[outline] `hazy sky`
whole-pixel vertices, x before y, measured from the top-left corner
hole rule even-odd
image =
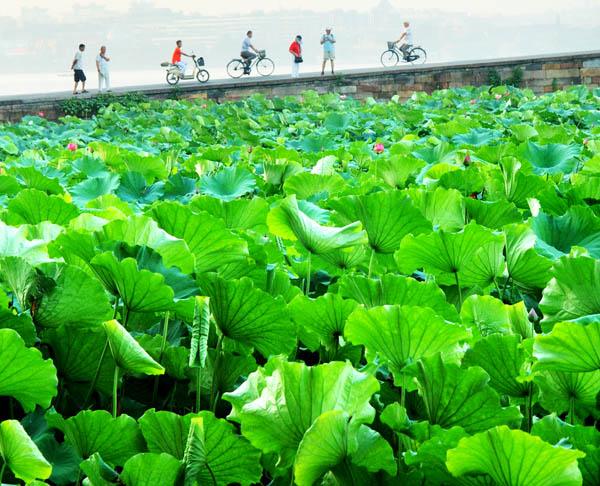
[[[379,4],[378,0],[301,0],[291,3],[287,0],[227,0],[223,2],[217,2],[206,0],[146,0],[146,3],[181,11],[210,14],[208,15],[221,14],[243,13],[257,10],[278,10],[299,7],[304,9],[320,11],[327,11],[338,8],[357,10],[368,10]],[[389,0],[399,11],[404,6],[415,9],[438,9],[452,11],[463,11],[475,14],[491,14],[506,15],[543,12],[560,12],[593,5],[597,0],[570,0],[566,2],[562,0],[418,0],[413,3],[407,1]],[[51,7],[58,15],[72,11],[74,4],[83,5],[90,2],[67,0],[27,0],[26,7]],[[101,0],[97,2],[111,10],[125,10],[134,3],[140,3],[139,0]],[[2,12],[3,16],[20,13],[19,7]],[[11,0],[0,0],[1,5]],[[532,18],[533,24],[536,19]]]

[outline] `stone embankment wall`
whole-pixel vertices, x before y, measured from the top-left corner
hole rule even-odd
[[[281,76],[243,78],[238,80],[215,80],[203,85],[189,81],[181,84],[177,89],[177,96],[182,99],[209,99],[220,102],[259,93],[272,97],[280,97],[299,94],[306,90],[314,90],[320,93],[336,92],[360,99],[371,97],[378,99],[388,99],[397,94],[404,101],[416,91],[424,91],[430,93],[435,90],[461,87],[470,85],[477,86],[489,84],[490,74],[495,72],[503,81],[511,77],[518,67],[522,72],[522,87],[531,89],[538,94],[548,93],[556,89],[565,89],[572,85],[582,84],[594,89],[600,86],[600,51],[590,52],[521,57],[480,61],[471,61],[437,64],[427,64],[416,66],[404,65],[393,68],[384,68],[353,70],[334,76],[321,76],[317,73],[305,74],[296,80]],[[14,122],[20,120],[23,116],[43,111],[48,119],[55,119],[61,116],[60,103],[72,95],[68,93],[56,94],[0,97],[0,122]],[[167,99],[174,95],[173,87],[166,85],[139,86],[114,90],[116,95],[131,92],[142,92],[152,99]]]

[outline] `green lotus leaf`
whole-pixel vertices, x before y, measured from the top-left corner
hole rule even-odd
[[[283,186],[284,193],[289,197],[294,195],[298,200],[315,199],[326,199],[330,197],[336,196],[346,189],[346,184],[343,178],[339,174],[327,175],[312,174],[307,172],[299,172],[287,178]]]
[[[501,235],[495,235],[489,242],[482,245],[474,254],[471,261],[467,262],[463,268],[459,273],[460,282],[462,286],[478,286],[483,289],[493,284],[497,284],[497,279],[502,275],[505,269],[504,248],[504,240]]]
[[[433,282],[426,283],[407,277],[388,274],[384,275],[380,278],[372,279],[356,274],[346,274],[340,281],[340,294],[345,298],[353,299],[368,308],[389,305],[400,305],[426,307],[430,307],[439,315],[450,321],[458,322],[458,315],[455,307],[449,304],[443,291]]]
[[[40,280],[35,268],[20,257],[7,257],[0,260],[0,276],[2,280],[13,293],[16,298],[19,305],[23,310],[29,309],[31,305],[32,296],[37,293]]]
[[[90,210],[94,215],[108,220],[123,219],[134,214],[133,210],[130,205],[123,201],[113,194],[108,194],[90,201],[86,204],[86,208]]]
[[[67,202],[62,198],[58,196],[50,196],[43,192],[36,189],[26,189],[19,192],[17,196],[9,201],[8,206],[8,213],[5,214],[5,222],[10,225],[15,226],[22,224],[36,224],[44,221],[48,221],[58,225],[65,226],[74,218],[79,215],[79,210],[75,205]]]
[[[209,298],[206,297],[196,296],[194,300],[194,316],[192,324],[192,332],[189,356],[189,367],[205,367],[208,349],[208,341],[210,326],[210,309]]]
[[[551,143],[544,145],[539,145],[533,142],[529,142],[523,145],[520,151],[520,156],[532,164],[534,173],[539,175],[554,174],[561,173],[566,174],[570,173],[574,170],[580,151],[579,147],[575,145],[567,145],[556,143]]]
[[[584,419],[589,413],[596,413],[596,397],[600,391],[600,371],[580,373],[572,373],[546,370],[537,372],[534,378],[534,383],[539,387],[540,393],[539,403],[547,410],[551,412],[561,413],[572,410]]]
[[[529,384],[520,382],[517,378],[521,375],[521,371],[526,359],[526,352],[519,347],[520,337],[516,335],[508,335],[492,334],[477,342],[467,350],[463,359],[463,367],[479,366],[485,370],[490,377],[489,385],[502,395],[507,395],[518,398],[525,397],[529,394]]]
[[[226,228],[236,230],[251,230],[262,233],[267,231],[266,220],[269,209],[268,203],[263,199],[256,197],[250,200],[244,199],[229,201],[225,201],[208,196],[197,196],[191,201],[190,206],[194,211],[205,212],[218,217],[224,221]]]
[[[139,270],[137,263],[133,258],[126,258],[119,262],[112,252],[105,252],[92,258],[90,265],[107,290],[114,295],[119,297],[129,311],[142,312],[158,312],[168,310],[173,304],[174,294],[172,289],[164,284],[164,276],[144,270]]]
[[[64,190],[58,178],[51,178],[46,176],[41,172],[32,166],[28,166],[26,167],[12,167],[7,172],[8,176],[13,176],[22,184],[27,188],[32,189],[36,189],[51,194],[64,194]]]
[[[166,178],[168,174],[165,162],[159,157],[145,154],[141,154],[130,152],[121,151],[121,156],[119,162],[124,165],[123,169],[127,169],[122,172],[136,172],[141,174],[146,180],[148,184],[152,183],[155,179],[161,180]],[[110,161],[105,161],[107,165],[120,169],[120,165],[111,164]]]
[[[159,199],[164,195],[165,185],[162,181],[148,185],[143,175],[138,172],[125,172],[121,177],[120,185],[116,192],[118,198],[125,202],[131,202],[137,205],[144,205],[151,204]]]
[[[292,319],[297,325],[300,340],[312,351],[316,351],[320,345],[328,347],[339,345],[339,337],[344,336],[344,327],[348,317],[358,306],[357,302],[349,299],[345,300],[338,294],[328,293],[315,299],[311,299],[306,296],[297,296],[288,306]]]
[[[108,297],[100,283],[91,277],[82,270],[72,265],[67,265],[60,269],[60,273],[56,279],[56,285],[48,292],[43,295],[34,314],[34,320],[37,325],[44,327],[51,327],[55,328],[61,325],[69,325],[85,327],[100,326],[102,322],[110,318],[112,311]]]
[[[562,216],[554,217],[540,212],[533,220],[532,228],[537,237],[536,248],[541,254],[553,260],[571,252],[573,246],[586,248],[591,256],[595,258],[600,258],[600,220],[589,207],[573,206]]]
[[[263,162],[264,172],[264,178],[267,183],[277,186],[281,186],[288,178],[302,171],[302,165],[297,162],[283,159],[279,159],[277,160],[266,160]]]
[[[395,191],[391,192],[378,192],[373,194],[361,196],[349,196],[329,201],[329,206],[338,213],[337,224],[350,224],[359,220],[367,234],[370,246],[374,252],[388,254],[398,249],[403,238],[408,234],[416,235],[431,232],[432,228],[431,224],[412,203],[410,198],[401,192]]]
[[[248,254],[247,243],[230,232],[220,220],[204,212],[200,214],[193,213],[189,208],[177,203],[167,202],[153,207],[149,214],[158,223],[159,227],[174,237],[184,240],[195,258],[195,271],[200,273],[217,269],[226,264],[246,259]]]
[[[19,257],[33,264],[39,263],[44,261],[48,261],[48,256],[45,243],[41,240],[36,240],[30,241],[28,238],[28,229],[24,226],[17,228],[7,225],[0,220],[0,257]]]
[[[507,334],[511,333],[510,319],[508,313],[508,307],[501,301],[491,296],[481,295],[470,295],[464,302],[461,309],[461,319],[464,326],[473,328],[476,332],[475,334],[484,337],[496,333],[503,334]]]
[[[17,420],[6,420],[0,423],[0,454],[4,463],[3,468],[7,465],[16,477],[26,482],[33,481],[37,479],[46,479],[50,477],[52,470],[51,466],[40,452],[38,448]]]
[[[50,250],[52,254],[56,253],[56,256],[62,257],[67,263],[82,266],[88,265],[97,252],[95,239],[92,235],[86,232],[69,230],[57,236],[54,242],[49,245]]]
[[[416,363],[416,376],[419,393],[424,400],[425,408],[429,423],[438,424],[445,428],[457,426],[463,427],[468,433],[475,433],[498,425],[509,424],[520,419],[521,415],[517,407],[501,407],[499,395],[488,383],[490,378],[484,370],[476,366],[461,370],[455,363],[444,363],[440,354],[423,358]]]
[[[311,427],[307,430],[299,446],[294,466],[295,481],[298,486],[312,486],[322,475],[331,470],[335,473],[335,468],[346,460],[358,466],[363,466],[370,472],[376,472],[382,469],[386,470],[390,475],[395,476],[397,468],[391,446],[376,432],[364,425],[360,424],[352,426],[349,423],[350,417],[347,413],[338,410],[325,412],[315,420]]]
[[[207,175],[202,176],[198,186],[201,193],[226,201],[231,201],[248,193],[253,191],[256,187],[256,182],[253,174],[246,169],[239,166],[225,167],[219,172],[211,176]]]
[[[104,225],[102,229],[95,234],[96,240],[100,243],[112,240],[124,242],[131,246],[142,245],[148,246],[160,254],[166,267],[176,266],[184,273],[192,273],[194,269],[194,258],[184,241],[174,237],[158,227],[157,223],[149,217],[137,215],[124,220],[116,220]]]
[[[509,486],[581,486],[582,477],[577,465],[577,460],[585,456],[582,452],[553,446],[520,430],[511,430],[504,425],[472,436],[461,439],[456,448],[448,451],[447,458],[447,467],[454,476],[462,476],[489,475],[496,484]]]
[[[166,454],[140,453],[127,460],[120,476],[121,481],[127,486],[171,486],[176,483],[184,464],[170,455]]]
[[[403,382],[402,368],[426,356],[431,356],[437,353],[454,353],[459,342],[468,339],[472,334],[457,325],[448,323],[431,309],[422,307],[392,305],[394,306],[375,307],[369,310],[358,308],[349,316],[345,329],[345,337],[355,345],[365,345],[372,359],[379,355],[378,364],[387,364],[394,377],[394,383],[400,386]]]
[[[513,203],[505,201],[483,201],[469,198],[465,198],[465,203],[469,220],[473,220],[478,224],[494,230],[499,230],[507,224],[518,223],[522,222],[522,217],[518,209]]]
[[[501,131],[485,128],[476,128],[471,130],[467,133],[454,135],[452,138],[453,143],[459,145],[464,144],[478,147],[484,145],[491,145],[503,136]]]
[[[519,142],[524,142],[531,138],[537,137],[538,133],[536,129],[532,126],[527,124],[516,124],[510,126],[510,130],[514,135]]]
[[[162,366],[149,356],[146,352],[129,333],[129,332],[114,319],[103,323],[106,333],[112,355],[118,367],[123,371],[135,373],[141,373],[149,375],[157,375],[164,374],[165,370]]]
[[[433,191],[429,191],[421,189],[409,189],[407,192],[414,204],[428,220],[432,223],[434,227],[439,228],[445,231],[459,231],[465,226],[465,214],[464,199],[459,191],[452,189],[446,189],[442,187],[438,187]]]
[[[25,345],[28,347],[34,346],[37,340],[37,335],[35,326],[29,314],[28,313],[14,314],[9,310],[3,310],[0,313],[0,329],[11,329],[17,332],[24,341]]]
[[[267,357],[271,355],[290,352],[297,342],[295,326],[291,322],[283,297],[274,298],[265,292],[255,287],[253,282],[247,278],[235,281],[229,281],[216,277],[207,278],[201,285],[204,294],[210,296],[210,307],[215,323],[224,336],[243,344],[255,347],[263,356]]]
[[[528,199],[533,198],[546,187],[546,183],[540,176],[527,174],[522,168],[522,164],[515,157],[505,157],[500,164],[501,174],[498,181],[502,188],[496,196],[495,199],[505,198],[508,202],[512,202],[520,209],[526,209],[528,206]]]
[[[35,444],[44,457],[52,465],[52,473],[49,480],[58,485],[70,484],[76,481],[78,475],[81,459],[72,446],[63,443],[59,443],[50,433],[47,433],[34,440]]]
[[[44,360],[38,349],[26,347],[23,340],[16,331],[9,329],[0,329],[0,341],[3,345],[0,349],[0,396],[10,396],[18,400],[25,412],[32,411],[38,405],[48,408],[53,397],[57,395],[58,380],[55,366],[50,359]]]
[[[426,166],[426,162],[420,159],[411,156],[401,155],[395,155],[388,158],[379,158],[373,162],[371,172],[378,178],[384,180],[392,189],[403,189],[410,177],[415,175],[420,170]]]
[[[549,272],[552,277],[543,292],[543,296],[540,302],[540,308],[544,315],[543,325],[546,331],[550,330],[555,322],[571,320],[590,315],[600,314],[600,261],[586,256],[564,256],[557,261]]]
[[[555,324],[550,334],[544,335],[539,335],[535,338],[533,355],[538,359],[534,366],[534,370],[540,370],[544,369],[574,373],[587,372],[600,370],[600,321],[596,321],[586,324],[575,322],[562,322]]]
[[[522,287],[526,289],[543,288],[550,279],[550,274],[549,270],[552,265],[551,261],[539,255],[534,248],[536,237],[532,229],[525,225],[518,225],[508,225],[504,227],[507,269],[509,276]]]
[[[375,378],[355,370],[350,363],[336,362],[309,367],[302,363],[288,363],[278,358],[272,358],[267,365],[249,376],[247,381],[234,392],[225,394],[224,398],[232,404],[233,410],[229,417],[240,422],[243,436],[249,440],[252,445],[266,453],[273,452],[279,455],[279,467],[287,468],[292,466],[297,449],[306,432],[320,415],[327,411],[338,410],[346,412],[351,418],[350,423],[370,423],[374,417],[374,410],[369,403],[370,398],[379,388],[379,384]]]
[[[343,271],[348,269],[352,269],[356,267],[366,260],[367,251],[365,247],[361,245],[332,251],[318,256],[326,262]]]
[[[65,419],[59,414],[52,411],[47,413],[46,417],[49,426],[58,429],[64,434],[65,442],[73,446],[77,452],[84,460],[90,458],[94,453],[99,453],[104,461],[113,466],[123,466],[128,459],[146,450],[145,444],[138,425],[133,418],[126,415],[121,415],[114,419],[109,412],[102,410],[93,411],[85,410],[72,417]]]
[[[95,177],[90,177],[69,189],[69,193],[71,194],[74,203],[80,206],[84,206],[90,201],[105,195],[114,193],[119,188],[119,178],[118,174],[110,173],[104,173]]]
[[[94,453],[91,457],[80,463],[80,469],[88,476],[83,482],[84,486],[112,486],[114,482],[119,480],[119,474],[105,462],[98,453]]]

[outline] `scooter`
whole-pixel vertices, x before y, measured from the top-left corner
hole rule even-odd
[[[192,54],[192,58],[194,66],[192,74],[182,74],[180,67],[169,62],[162,62],[160,67],[166,67],[166,80],[168,84],[175,85],[182,79],[187,80],[196,78],[200,83],[205,83],[208,81],[210,76],[208,71],[202,68],[205,64],[203,57],[197,57]]]

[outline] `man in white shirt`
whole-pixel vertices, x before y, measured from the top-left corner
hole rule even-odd
[[[80,43],[79,48],[74,57],[71,68],[74,72],[74,88],[73,93],[74,95],[78,94],[77,91],[77,86],[80,81],[82,84],[82,89],[81,93],[88,93],[85,89],[85,82],[87,78],[84,73],[83,68],[82,55],[85,49],[85,45]]]
[[[401,43],[400,48],[403,54],[405,60],[407,59],[409,50],[413,44],[413,40],[412,33],[409,22],[406,21],[403,23],[404,27],[404,31],[400,38],[396,42],[396,44]]]
[[[244,70],[244,74],[249,74],[249,67],[251,62],[256,56],[259,52],[253,45],[251,41],[253,35],[252,31],[248,31],[247,34],[242,43],[240,56],[245,60],[246,66]],[[255,53],[250,52],[251,48]]]
[[[103,83],[107,91],[110,92],[110,86],[109,63],[110,59],[106,55],[106,47],[101,45],[100,52],[96,58],[96,64],[98,73],[99,87],[99,92],[103,92]]]

